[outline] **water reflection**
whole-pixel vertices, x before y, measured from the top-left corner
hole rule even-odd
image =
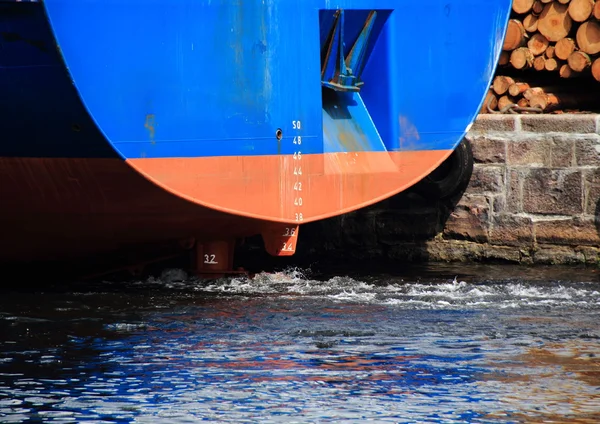
[[[194,422],[198,420],[244,422],[336,422],[373,420],[377,422],[598,422],[600,418],[600,331],[597,324],[600,307],[600,285],[593,281],[474,280],[469,282],[431,278],[428,282],[386,277],[359,278],[335,277],[324,281],[310,279],[295,270],[283,273],[257,276],[254,280],[224,279],[205,285],[174,272],[146,281],[71,288],[77,292],[46,291],[42,293],[2,292],[0,307],[0,422],[38,421],[51,422],[164,422]]]

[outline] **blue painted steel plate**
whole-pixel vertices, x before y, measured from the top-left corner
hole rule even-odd
[[[291,154],[292,143],[278,143],[275,134],[281,128],[284,139],[292,137],[294,122],[301,122],[305,153],[363,150],[384,151],[451,149],[458,144],[478,112],[496,67],[510,11],[511,0],[443,0],[427,2],[386,0],[45,0],[47,14],[66,64],[82,100],[101,131],[124,158]],[[327,100],[321,81],[321,55],[335,10],[346,10],[344,49],[347,54],[369,11],[377,11],[377,19],[369,39],[360,92],[348,95],[342,100]],[[365,141],[360,143],[340,143],[340,133]],[[345,117],[330,112],[343,109]]]

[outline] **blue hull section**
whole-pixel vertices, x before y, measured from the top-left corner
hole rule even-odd
[[[0,1],[0,110],[2,134],[0,141],[0,157],[95,158],[115,158],[120,157],[99,131],[84,107],[60,56],[42,4],[34,2]]]
[[[449,150],[457,145],[476,116],[495,69],[510,10],[511,0],[451,0],[423,2],[404,0],[234,0],[171,0],[44,0],[44,7],[71,77],[88,112],[110,144],[124,159],[292,154],[294,126],[301,124],[304,154],[349,151],[384,151]],[[322,85],[322,55],[339,9],[345,10],[343,56],[348,55],[371,10],[378,15],[367,39],[361,90],[332,96]],[[45,91],[52,96],[60,95],[47,85]],[[278,129],[282,130],[283,142],[274,137]]]

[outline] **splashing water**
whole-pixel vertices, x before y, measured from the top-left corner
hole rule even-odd
[[[600,306],[600,287],[597,283],[570,281],[565,283],[549,282],[508,281],[469,283],[458,280],[456,276],[452,281],[421,283],[386,277],[380,278],[370,278],[368,282],[348,277],[334,277],[325,281],[309,279],[301,270],[293,269],[282,272],[259,274],[253,278],[226,278],[204,283],[194,278],[189,279],[182,270],[166,270],[159,279],[151,278],[143,282],[133,283],[145,287],[152,285],[172,289],[189,290],[205,294],[254,295],[270,295],[289,298],[318,298],[350,302],[390,305],[406,308],[448,309],[465,308],[519,308],[525,306],[545,306],[552,305],[564,307],[574,306],[586,308]]]

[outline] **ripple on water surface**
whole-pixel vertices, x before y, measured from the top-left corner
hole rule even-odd
[[[192,422],[200,418],[215,421],[249,422],[335,422],[372,420],[378,422],[541,422],[545,421],[592,422],[600,421],[600,285],[593,277],[562,280],[519,278],[490,278],[485,273],[465,278],[369,276],[310,279],[297,270],[201,283],[176,270],[168,270],[159,278],[31,293],[4,290],[0,302],[0,422],[40,421],[47,422]]]

